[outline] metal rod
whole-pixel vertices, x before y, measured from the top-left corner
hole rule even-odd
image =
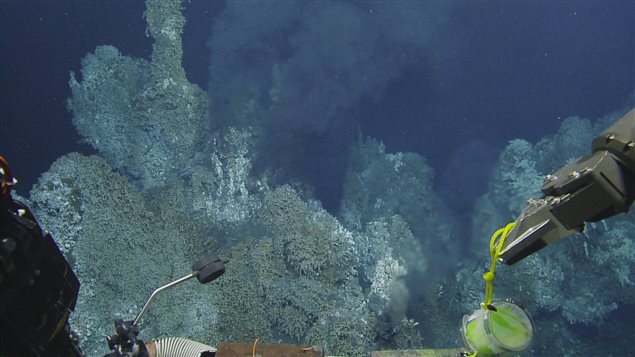
[[[154,290],[145,304],[142,309],[134,320],[133,325],[137,325],[149,306],[154,297],[161,291],[174,286],[190,279],[196,276],[195,272],[190,274],[179,279],[169,283]]]

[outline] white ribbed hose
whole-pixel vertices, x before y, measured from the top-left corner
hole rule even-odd
[[[206,352],[216,352],[216,348],[198,342],[183,338],[173,337],[167,337],[154,341],[156,349],[156,357],[200,357],[201,353]]]

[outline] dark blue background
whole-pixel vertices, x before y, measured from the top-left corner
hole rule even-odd
[[[563,119],[572,115],[595,119],[627,104],[635,89],[635,3],[628,1],[568,2],[497,2],[453,2],[450,21],[438,31],[437,51],[429,54],[431,60],[407,69],[403,76],[381,93],[380,99],[365,99],[355,116],[364,134],[382,139],[389,151],[412,151],[422,153],[437,169],[439,189],[463,193],[461,197],[451,196],[451,205],[461,207],[482,191],[496,153],[511,139],[521,137],[533,141],[556,130]],[[100,44],[113,44],[124,54],[148,58],[151,50],[151,40],[145,36],[142,1],[50,2],[24,2],[0,1],[0,104],[1,136],[0,151],[10,162],[23,184],[18,191],[25,193],[40,174],[60,155],[75,150],[90,152],[90,148],[80,145],[64,103],[70,92],[68,86],[69,70],[79,71],[81,58]],[[193,1],[185,4],[184,65],[190,80],[207,90],[210,49],[206,47],[213,19],[225,7],[221,1]]]
[[[115,45],[123,54],[150,59],[152,40],[145,36],[144,1],[0,1],[0,131],[1,137],[0,152],[10,163],[14,173],[21,183],[16,190],[25,195],[42,172],[46,171],[56,158],[71,151],[92,152],[90,147],[79,144],[80,138],[74,128],[65,103],[70,94],[68,83],[70,70],[77,72],[81,69],[81,59],[99,45]],[[185,14],[188,20],[184,35],[184,63],[190,80],[206,89],[209,52],[205,44],[210,33],[212,16],[223,8],[223,1],[193,1],[185,6]]]

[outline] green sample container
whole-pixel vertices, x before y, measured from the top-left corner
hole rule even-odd
[[[525,350],[530,344],[533,338],[534,332],[534,327],[533,322],[529,314],[520,306],[510,301],[496,301],[491,304],[495,310],[483,309],[476,310],[470,315],[464,315],[462,321],[461,328],[461,332],[465,347],[469,349],[473,352],[477,352],[479,356],[493,356],[506,354]]]

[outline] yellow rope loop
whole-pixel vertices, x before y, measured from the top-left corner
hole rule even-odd
[[[504,245],[506,239],[510,231],[515,227],[516,223],[514,222],[508,224],[503,228],[499,229],[492,235],[489,246],[489,250],[491,259],[491,263],[490,270],[483,275],[483,277],[486,283],[485,296],[485,301],[480,304],[483,309],[488,309],[492,302],[493,296],[493,281],[495,277],[495,270],[498,259]]]

